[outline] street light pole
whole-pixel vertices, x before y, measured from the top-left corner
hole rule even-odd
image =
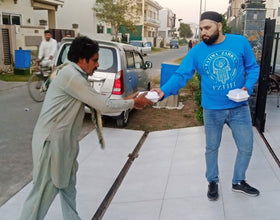
[[[200,7],[199,20],[198,20],[200,23],[200,19],[202,11],[202,0],[200,0]],[[198,38],[199,42],[201,40],[200,33],[200,28],[198,28],[198,36],[199,40]],[[199,24],[198,23],[198,25],[199,25]]]

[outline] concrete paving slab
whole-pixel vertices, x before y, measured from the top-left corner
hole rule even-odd
[[[205,167],[204,154],[205,148],[204,127],[197,127],[151,132],[148,136],[139,152],[139,156],[134,161],[106,212],[102,219],[107,220],[154,220],[209,219],[217,220],[254,219],[279,219],[280,199],[280,169],[268,150],[258,132],[254,127],[254,149],[251,162],[247,174],[248,182],[259,189],[261,193],[259,197],[250,197],[240,193],[232,192],[231,187],[231,182],[236,151],[235,145],[229,128],[225,125],[219,155],[220,181],[219,185],[220,199],[215,202],[209,202],[206,196],[208,183],[205,178]],[[103,152],[98,145],[95,130],[80,141],[81,150],[78,159],[80,165],[77,180],[77,208],[82,219],[91,219],[104,198],[127,159],[128,154],[132,152],[144,132],[130,130],[103,128],[107,147]],[[31,187],[30,183],[0,208],[0,218],[4,220],[18,219],[22,205],[29,192]],[[48,213],[46,220],[62,219],[59,197],[57,196]],[[266,135],[272,135],[271,124],[266,125]],[[276,144],[275,151],[279,152]]]
[[[266,108],[266,122],[264,131],[264,135],[267,140],[271,146],[271,147],[279,159],[280,159],[280,137],[279,133],[280,119],[280,107],[277,107],[277,94],[272,94],[267,97]]]
[[[128,154],[132,152],[144,132],[140,131],[104,128],[104,136],[107,146],[105,150],[100,149],[97,139],[96,131],[91,132],[90,134],[80,141],[80,153],[78,158],[79,166],[77,177],[77,208],[82,219],[91,219],[100,204],[109,190],[115,179],[125,163],[128,157]],[[24,202],[32,187],[32,183],[30,183],[2,206],[0,208],[0,220],[11,220],[18,219]],[[59,196],[57,196],[54,202],[51,206],[45,219],[47,220],[62,219]]]
[[[119,219],[135,219],[133,213],[138,213],[137,219],[195,219],[213,219],[217,220],[232,219],[275,219],[279,218],[278,210],[280,207],[280,199],[273,195],[272,200],[268,199],[273,191],[277,196],[280,192],[279,169],[260,138],[258,132],[254,129],[255,148],[254,153],[252,158],[253,164],[248,171],[248,182],[260,189],[261,193],[260,197],[249,197],[241,193],[232,192],[231,187],[231,182],[233,170],[233,164],[236,152],[230,129],[225,126],[221,147],[228,150],[220,150],[220,167],[229,167],[221,171],[219,188],[220,194],[220,199],[216,202],[209,202],[206,196],[207,190],[207,183],[204,176],[205,171],[204,164],[204,152],[203,127],[191,128],[172,130],[172,134],[168,135],[168,131],[163,135],[159,132],[152,132],[140,151],[140,155],[133,165],[133,169],[129,172],[107,211],[104,216],[104,219],[109,220],[114,214],[123,217]],[[144,217],[145,207],[140,212],[138,204],[145,202],[160,201],[162,201],[160,210],[157,218],[150,218]],[[154,153],[156,147],[159,154],[169,151],[165,158]],[[185,166],[191,164],[184,161],[193,161],[194,156],[199,163],[191,162],[194,166]],[[156,145],[159,138],[163,138],[161,147]],[[165,136],[169,136],[173,141],[169,143]],[[176,168],[181,169],[178,173],[173,167],[174,163]],[[179,168],[178,159],[182,167]],[[262,209],[255,208],[262,206]],[[185,168],[185,172],[181,170]],[[130,204],[134,204],[133,208]]]

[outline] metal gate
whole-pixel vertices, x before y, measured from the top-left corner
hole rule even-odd
[[[255,109],[255,113],[253,119],[253,123],[260,132],[264,132],[266,113],[265,113],[267,94],[268,84],[269,80],[269,76],[271,73],[271,59],[272,55],[274,38],[275,34],[275,23],[276,23],[275,19],[271,20],[272,19],[266,19],[265,22],[264,34],[262,55],[260,67],[260,75],[258,84],[257,95],[256,105]]]
[[[10,46],[9,33],[9,29],[3,29],[0,31],[2,31],[3,47],[4,63],[4,65],[10,65],[12,64],[11,59],[12,61],[11,56]]]

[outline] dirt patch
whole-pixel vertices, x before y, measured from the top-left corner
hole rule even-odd
[[[129,120],[128,124],[125,129],[139,130],[148,131],[155,131],[171,129],[190,127],[199,126],[203,124],[196,118],[196,112],[198,107],[194,99],[194,92],[189,89],[186,89],[183,94],[179,96],[179,101],[185,106],[181,109],[177,109],[155,108],[150,106],[142,110],[134,110],[130,112]],[[104,120],[104,127],[116,127],[114,120],[106,117]]]
[[[188,99],[181,103],[185,106],[181,110],[175,109],[171,109],[173,110],[163,108],[159,109],[158,108],[148,107],[145,109],[140,111],[135,109],[131,114],[129,122],[126,128],[129,129],[149,131],[154,131],[171,129],[189,127],[198,126],[202,124],[196,119],[195,112],[197,108],[196,103],[192,99]]]
[[[130,112],[128,124],[124,129],[140,130],[147,131],[156,131],[189,127],[200,126],[203,124],[196,118],[196,112],[199,107],[197,105],[194,99],[194,95],[196,90],[198,89],[196,83],[189,83],[186,87],[180,90],[179,95],[179,101],[185,106],[181,109],[177,109],[155,108],[152,105],[142,110],[134,110]],[[90,115],[86,115],[84,122],[82,133],[80,136],[81,138],[91,131],[94,127],[89,116]],[[116,128],[116,121],[109,117],[103,117],[103,126]],[[152,88],[159,87],[159,83],[160,79],[153,79],[152,84]]]

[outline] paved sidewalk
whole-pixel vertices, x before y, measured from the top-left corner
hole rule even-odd
[[[8,82],[1,80],[0,81],[0,92],[3,91],[11,89],[22,86],[25,86],[27,82]]]
[[[264,135],[267,140],[271,146],[274,152],[280,160],[280,132],[279,134],[280,128],[280,107],[277,107],[277,94],[273,94],[268,96],[266,106],[266,123],[264,131]]]
[[[139,153],[139,157],[135,159],[105,214],[103,220],[182,220],[186,219],[201,220],[209,219],[218,220],[252,219],[257,220],[279,219],[280,199],[280,170],[271,156],[255,128],[254,135],[255,146],[250,166],[247,173],[249,183],[261,190],[260,197],[249,197],[241,193],[231,192],[231,181],[236,150],[229,128],[225,127],[220,152],[220,182],[219,186],[220,194],[219,200],[215,202],[209,202],[206,196],[207,190],[207,183],[204,176],[205,171],[204,152],[204,139],[203,126],[190,128],[153,132],[149,134]],[[144,132],[129,130],[104,128],[104,133],[107,146],[106,150],[102,151],[97,143],[95,131],[92,132],[80,142],[81,148],[79,158],[80,165],[78,173],[77,192],[77,208],[82,219],[88,220],[92,218],[126,161]],[[1,207],[0,212],[1,219],[5,220],[18,219],[22,205],[32,185],[28,185]],[[47,220],[62,220],[59,198],[57,196],[47,215]]]
[[[193,127],[181,129],[151,132],[148,136],[139,152],[139,157],[135,159],[116,194],[104,215],[103,220],[221,220],[234,220],[238,219],[255,220],[278,220],[280,207],[280,170],[255,128],[254,131],[254,151],[247,175],[249,183],[261,191],[260,197],[249,197],[240,193],[231,192],[231,181],[236,151],[234,142],[229,129],[225,127],[223,135],[219,158],[220,169],[219,200],[215,202],[209,202],[206,196],[208,184],[204,176],[205,171],[204,150],[205,143],[203,127]],[[134,149],[144,132],[131,130],[103,128],[107,147],[105,151],[100,149],[95,131],[92,132],[80,141],[79,167],[77,185],[77,208],[83,220],[91,219],[114,182],[127,160],[129,155]],[[280,119],[280,109],[276,105],[276,95],[268,97],[266,110],[267,114],[265,130],[264,134],[276,155],[280,158],[280,137],[279,133]],[[0,220],[18,220],[23,203],[32,187],[30,183],[3,205],[0,209]],[[48,213],[46,220],[62,220],[59,197],[57,196]],[[25,83],[9,83],[0,81],[0,90],[23,86]]]

